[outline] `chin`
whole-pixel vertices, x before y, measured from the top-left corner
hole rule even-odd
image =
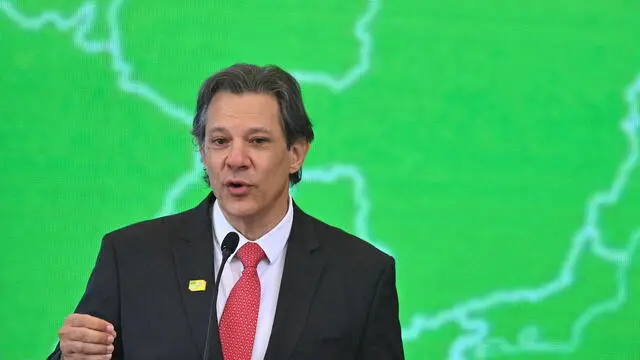
[[[249,199],[237,199],[232,197],[228,198],[220,199],[220,206],[227,214],[229,216],[240,218],[250,217],[258,212],[258,208],[257,204]]]

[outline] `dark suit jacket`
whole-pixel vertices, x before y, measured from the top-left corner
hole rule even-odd
[[[117,332],[114,359],[141,360],[150,359],[193,360],[202,358],[214,281],[211,206],[215,199],[211,193],[199,206],[185,212],[132,225],[108,234],[104,237],[98,257],[84,294],[75,311],[98,317],[113,323]],[[308,360],[317,359],[404,359],[399,320],[394,260],[364,241],[326,224],[306,214],[294,204],[294,217],[288,245],[273,327],[265,358],[271,360],[294,359]],[[203,279],[207,281],[206,291],[194,292],[188,290],[189,280]],[[212,359],[222,359],[217,335],[214,331]],[[57,348],[49,359],[60,358]]]

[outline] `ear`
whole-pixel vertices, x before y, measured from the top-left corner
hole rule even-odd
[[[204,144],[200,144],[198,147],[200,155],[200,160],[203,165],[204,163],[205,155]]]
[[[309,149],[310,145],[306,140],[302,139],[295,142],[289,149],[289,156],[290,162],[289,173],[292,174],[300,170],[302,166],[307,153]]]

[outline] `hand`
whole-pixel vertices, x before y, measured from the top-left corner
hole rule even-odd
[[[116,334],[113,325],[102,319],[88,315],[80,314],[72,314],[67,317],[58,333],[59,337],[61,351],[63,360],[85,360],[111,359],[114,348],[114,341]]]

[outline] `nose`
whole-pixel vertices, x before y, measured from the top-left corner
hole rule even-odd
[[[249,158],[243,143],[235,140],[229,148],[229,151],[227,155],[226,162],[227,166],[233,169],[241,168],[249,166]]]

